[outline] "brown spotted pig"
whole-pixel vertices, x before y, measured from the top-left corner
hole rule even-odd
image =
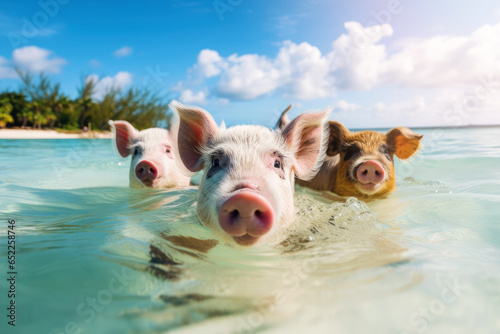
[[[404,160],[416,154],[420,147],[423,135],[419,135],[405,127],[393,128],[385,134],[368,130],[357,132],[351,132],[339,122],[329,121],[330,135],[325,160],[320,170],[313,179],[308,181],[297,179],[297,184],[320,191],[330,191],[342,196],[353,196],[366,201],[385,197],[395,189],[396,179],[394,164],[394,156]],[[290,110],[289,106],[282,114],[275,128],[283,129],[290,121],[286,114]]]

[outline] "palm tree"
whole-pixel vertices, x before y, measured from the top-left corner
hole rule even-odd
[[[26,109],[27,102],[25,97],[23,94],[15,92],[3,91],[5,92],[0,93],[0,100],[2,105],[9,103],[12,108],[10,114],[14,120],[13,122],[9,122],[11,126],[19,126],[23,123],[23,119],[19,113],[24,109]]]
[[[15,121],[14,120],[10,113],[11,113],[12,109],[13,108],[8,99],[4,98],[0,101],[0,128],[4,128],[5,127],[7,123],[11,123]]]
[[[85,78],[82,80],[82,84],[78,91],[79,91],[79,96],[76,101],[76,108],[79,114],[78,119],[78,124],[80,128],[83,128],[88,122],[92,121],[92,116],[96,111],[97,106],[92,97],[95,91],[96,85],[95,80]]]
[[[59,112],[58,121],[60,126],[65,128],[72,129],[76,127],[78,128],[78,124],[79,116],[77,109],[76,103],[64,95],[59,98],[57,105]]]
[[[7,123],[12,123],[14,122],[14,118],[9,114],[11,113],[0,112],[0,128],[4,128],[5,127]]]
[[[34,123],[33,127],[39,129],[40,129],[43,127],[41,126],[46,124],[46,120],[44,116],[40,113],[35,113],[34,119]]]
[[[1,119],[3,127],[8,123],[12,123],[11,118],[15,120],[15,125],[25,127],[29,125],[39,129],[43,126],[67,128],[68,129],[81,128],[91,122],[96,129],[108,129],[108,119],[121,119],[133,122],[138,129],[142,129],[157,126],[169,126],[172,115],[168,109],[166,100],[157,92],[150,91],[145,88],[131,88],[123,91],[115,87],[97,101],[94,97],[97,81],[83,78],[78,98],[73,100],[61,93],[60,85],[51,81],[47,75],[41,74],[36,77],[30,73],[17,69],[23,85],[19,92],[6,92],[0,93],[0,102],[5,96],[13,109],[9,112],[3,109],[2,114],[9,114],[9,116],[3,115]]]
[[[54,119],[52,116],[47,117],[50,114],[54,115],[51,112],[50,107],[46,106],[43,102],[35,101],[31,103],[32,108],[34,112],[33,120],[34,120],[33,128],[36,128],[41,129],[42,125],[46,125],[50,121]]]
[[[26,128],[28,122],[32,123],[34,118],[34,114],[32,110],[30,110],[30,104],[28,103],[25,107],[20,110],[19,111],[19,120],[17,121],[22,122],[21,128]]]
[[[48,124],[50,129],[52,129],[53,128],[55,123],[58,119],[58,117],[52,112],[51,112],[49,108],[43,115],[45,118],[45,124]]]

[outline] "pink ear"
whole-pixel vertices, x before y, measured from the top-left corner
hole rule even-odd
[[[324,112],[306,113],[300,115],[287,125],[283,131],[283,135],[288,146],[295,156],[294,170],[297,177],[303,180],[308,180],[314,177],[323,162],[325,156],[328,138],[329,138],[327,122],[329,111],[322,111]]]
[[[131,124],[126,121],[109,121],[110,126],[111,126],[115,133],[115,141],[117,149],[119,153],[122,157],[127,157],[130,153],[129,145],[138,137],[138,132]]]
[[[176,130],[178,132],[177,141],[178,149],[177,151],[183,164],[189,171],[193,173],[197,172],[203,168],[202,150],[209,139],[214,137],[218,131],[218,126],[210,114],[206,111],[197,107],[184,105],[176,101],[174,101],[169,104],[170,109],[179,114],[179,124]]]

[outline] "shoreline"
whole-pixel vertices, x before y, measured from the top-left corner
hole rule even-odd
[[[106,131],[100,132],[102,131],[76,132],[70,132],[66,133],[60,132],[53,130],[45,130],[23,129],[0,129],[0,139],[111,139],[115,137],[112,132]]]

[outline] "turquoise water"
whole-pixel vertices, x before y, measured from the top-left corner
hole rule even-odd
[[[364,204],[355,200],[330,204],[302,189],[297,189],[296,204],[298,218],[295,226],[283,232],[284,243],[243,251],[217,244],[208,230],[200,226],[195,216],[196,190],[134,190],[127,188],[129,162],[115,157],[109,140],[0,140],[1,290],[1,332],[38,333],[283,333],[500,333],[500,128],[424,130],[424,151],[407,165],[397,162],[398,190],[387,199]],[[7,220],[16,220],[16,329],[7,325]],[[206,239],[204,250],[193,250],[172,240],[171,235]]]

